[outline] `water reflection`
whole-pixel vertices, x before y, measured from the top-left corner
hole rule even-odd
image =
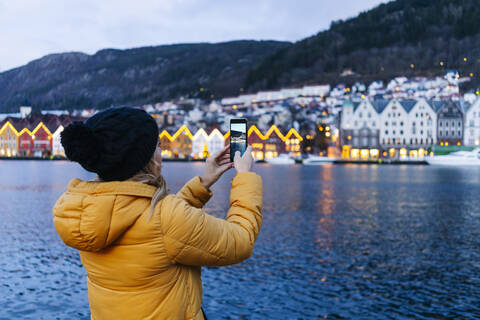
[[[345,318],[351,319],[404,318],[480,318],[480,239],[480,216],[478,208],[480,170],[426,167],[422,166],[338,166],[332,165],[313,167],[299,166],[277,167],[259,164],[256,169],[264,178],[264,223],[253,257],[245,263],[225,268],[204,268],[204,306],[210,319],[246,318],[250,319]],[[73,176],[91,180],[93,175],[85,172],[79,166],[66,162],[0,161],[0,242],[0,293],[4,298],[0,303],[0,319],[30,318],[35,319],[89,319],[84,272],[79,261],[78,253],[64,246],[54,231],[51,219],[51,207]],[[163,170],[170,188],[174,193],[191,177],[202,172],[202,163],[165,163]],[[214,196],[204,209],[210,213],[223,218],[228,207],[228,192],[234,172],[230,172],[213,187]]]

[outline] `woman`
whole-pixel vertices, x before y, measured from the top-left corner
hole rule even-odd
[[[131,108],[113,108],[96,114],[84,123],[76,122],[67,127],[60,138],[68,159],[79,163],[87,170],[98,174],[98,179],[94,181],[71,180],[67,190],[58,200],[52,210],[55,228],[65,244],[79,250],[82,263],[87,272],[88,293],[92,319],[204,319],[202,309],[201,266],[218,266],[234,264],[244,260],[250,256],[262,222],[262,180],[257,174],[250,172],[253,161],[250,146],[242,157],[237,152],[233,164],[229,161],[229,146],[207,160],[203,177],[194,177],[176,194],[168,194],[165,182],[161,174],[161,150],[158,146],[158,128],[154,119],[143,110]],[[230,197],[230,208],[225,219],[218,219],[203,212],[202,208],[212,195],[210,188],[224,172],[233,167],[238,171],[233,179]]]

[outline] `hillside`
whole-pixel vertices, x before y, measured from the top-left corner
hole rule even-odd
[[[472,81],[463,85],[462,89],[480,88],[480,7],[476,0],[397,0],[379,6],[348,20],[333,22],[330,29],[295,43],[268,41],[236,41],[213,44],[208,43],[171,45],[123,50],[106,49],[91,55],[80,53],[53,54],[31,62],[25,66],[0,73],[0,112],[16,111],[19,105],[28,104],[44,109],[86,108],[90,107],[103,108],[112,105],[135,105],[160,101],[181,96],[199,97],[208,99],[235,95],[246,92],[318,83],[327,83],[334,85],[340,82],[351,84],[357,81],[389,80],[396,76],[428,76],[443,75],[447,69],[459,69],[461,76],[472,76]],[[351,75],[341,76],[342,72],[349,69],[353,71]]]
[[[370,81],[376,79],[386,80],[399,75],[416,76],[443,75],[446,69],[458,69],[462,75],[474,74],[469,86],[479,86],[480,72],[480,7],[477,0],[398,0],[381,5],[354,18],[343,21],[333,22],[330,29],[281,49],[263,61],[260,65],[249,72],[245,87],[252,91],[299,85],[307,83],[328,82],[333,85],[339,82],[351,83],[357,81]],[[345,69],[351,69],[356,75],[345,77],[339,76]]]
[[[48,109],[81,108],[94,107],[103,108],[112,105],[131,105],[154,102],[182,95],[189,95],[209,98],[211,94],[224,95],[238,94],[245,81],[246,74],[251,67],[257,65],[263,58],[290,44],[285,42],[267,41],[234,41],[224,43],[210,44],[206,43],[173,45],[120,50],[106,49],[91,55],[80,53],[72,53],[52,54],[31,62],[24,66],[0,73],[0,112],[18,111],[18,105],[29,104],[37,108]]]

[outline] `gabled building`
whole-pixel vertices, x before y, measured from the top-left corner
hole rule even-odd
[[[436,144],[436,136],[437,116],[434,105],[428,102],[424,99],[419,99],[414,105],[409,114],[409,122],[408,120],[409,127],[407,131],[407,142],[410,148],[419,149],[417,148],[422,148],[426,149]]]
[[[162,157],[168,158],[172,158],[173,154],[171,150],[173,137],[165,130],[163,130],[159,135],[159,145],[162,151],[161,152]]]
[[[409,110],[397,100],[391,100],[380,115],[381,128],[380,135],[380,144],[383,150],[400,148],[406,146],[408,139],[407,135],[408,129],[408,114]]]
[[[442,104],[437,111],[437,139],[439,144],[447,146],[450,145],[461,145],[463,141],[464,127],[463,125],[464,121],[464,111],[463,104],[459,101],[455,101],[449,100]]]
[[[276,157],[286,151],[285,142],[286,139],[276,126],[273,124],[264,136],[265,140],[264,141],[264,158],[267,159]]]
[[[53,132],[52,137],[52,155],[55,156],[60,156],[64,157],[65,155],[65,151],[61,143],[61,133],[62,133],[64,129],[63,125],[61,125],[57,127],[57,129]]]
[[[172,138],[171,148],[172,154],[174,158],[188,158],[192,152],[192,140],[193,136],[188,128],[184,125],[180,128],[179,128]]]
[[[192,141],[192,154],[193,158],[199,158],[201,159],[206,157],[209,152],[208,147],[208,136],[204,129],[200,128],[193,136]]]
[[[377,158],[379,153],[378,149],[379,147],[380,125],[380,115],[387,104],[385,100],[381,100],[370,102],[367,98],[359,102],[346,101],[343,106],[340,123],[341,132],[340,133],[340,142],[343,147],[342,152],[343,158],[360,159],[360,157],[364,160]]]
[[[33,144],[32,146],[31,153],[35,156],[47,156],[51,155],[52,151],[52,134],[48,128],[47,128],[43,122],[39,122],[34,128],[31,133],[32,140]]]
[[[301,142],[304,140],[294,128],[291,128],[287,134],[285,136],[285,144],[286,152],[292,157],[300,157],[301,155]]]
[[[252,154],[255,159],[260,160],[264,160],[265,156],[265,138],[255,125],[250,126],[250,127],[248,131],[248,142],[252,147]]]
[[[464,144],[468,146],[480,146],[480,99],[477,99],[466,111],[465,109],[464,124],[465,129],[464,132]]]
[[[18,154],[21,156],[33,156],[33,142],[34,140],[30,129],[34,130],[33,129],[27,119],[22,119],[16,122],[16,124],[19,131],[18,138]]]
[[[416,100],[412,99],[394,100],[375,100],[371,102],[367,100],[358,103],[352,102],[344,102],[341,118],[341,134],[342,156],[347,158],[360,160],[374,159],[378,158],[381,151],[383,157],[396,158],[423,158],[429,148],[436,143],[437,117],[436,111],[439,107],[436,102],[428,102],[424,99]]]
[[[210,153],[210,154],[214,154],[222,150],[224,146],[225,142],[224,136],[219,130],[215,128],[209,135],[207,145],[208,143],[208,149]]]
[[[8,156],[8,157],[17,155],[18,147],[18,132],[12,123],[16,123],[14,119],[10,117],[5,118],[0,124],[0,156]]]
[[[80,121],[84,120],[79,118],[76,119],[66,115],[61,115],[54,118],[51,118],[46,124],[52,134],[52,156],[65,156],[65,152],[63,147],[61,143],[61,132],[69,125],[75,120]]]

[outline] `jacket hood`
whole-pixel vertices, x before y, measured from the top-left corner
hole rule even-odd
[[[88,182],[77,179],[73,179],[69,184],[67,191],[58,199],[53,209],[53,219],[56,230],[65,244],[79,250],[96,252],[106,248],[116,240],[135,223],[142,213],[149,209],[152,197],[157,189],[155,187],[138,182],[127,181],[111,182]]]

